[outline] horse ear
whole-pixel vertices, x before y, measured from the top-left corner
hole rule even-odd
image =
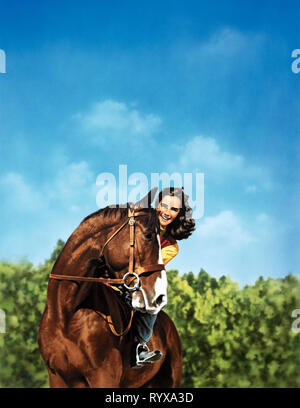
[[[136,208],[151,208],[151,204],[153,201],[158,189],[158,187],[155,187],[151,189],[146,196],[145,196],[133,206]]]

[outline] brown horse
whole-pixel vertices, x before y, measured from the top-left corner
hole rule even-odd
[[[39,327],[38,341],[41,353],[49,374],[50,387],[176,387],[180,385],[182,364],[181,345],[177,330],[168,315],[161,310],[167,300],[167,284],[166,273],[162,264],[158,222],[155,209],[150,208],[153,195],[153,190],[133,207],[127,204],[127,208],[106,208],[98,211],[85,218],[68,240],[54,266],[48,283],[47,304]],[[163,354],[162,359],[137,370],[130,368],[130,357],[133,345],[134,327],[134,310],[158,314],[151,339],[148,343],[150,349],[160,349]]]

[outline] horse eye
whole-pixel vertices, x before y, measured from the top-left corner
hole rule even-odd
[[[151,240],[153,238],[153,234],[152,233],[148,233],[145,235],[146,239]]]

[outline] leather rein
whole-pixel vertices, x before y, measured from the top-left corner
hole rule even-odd
[[[99,283],[103,283],[109,285],[124,285],[127,290],[131,292],[140,289],[140,281],[139,276],[144,273],[160,271],[164,269],[164,264],[153,264],[144,266],[140,266],[136,268],[134,264],[135,260],[135,217],[142,215],[147,215],[147,213],[141,210],[137,210],[133,208],[129,207],[128,210],[128,216],[129,220],[127,220],[108,238],[103,247],[101,251],[100,257],[103,257],[103,253],[105,248],[114,237],[129,223],[130,233],[129,241],[130,247],[129,261],[128,268],[128,272],[124,274],[123,278],[120,279],[116,278],[91,277],[64,275],[59,275],[50,273],[49,277],[52,279],[62,280],[79,281]],[[136,279],[138,280],[132,288],[130,284]],[[130,279],[128,283],[126,283],[126,279]]]

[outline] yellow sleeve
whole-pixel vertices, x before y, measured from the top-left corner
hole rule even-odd
[[[175,257],[179,251],[179,247],[177,243],[174,243],[176,244],[165,246],[167,247],[162,248],[161,253],[162,251],[162,257],[164,265],[165,265]]]

